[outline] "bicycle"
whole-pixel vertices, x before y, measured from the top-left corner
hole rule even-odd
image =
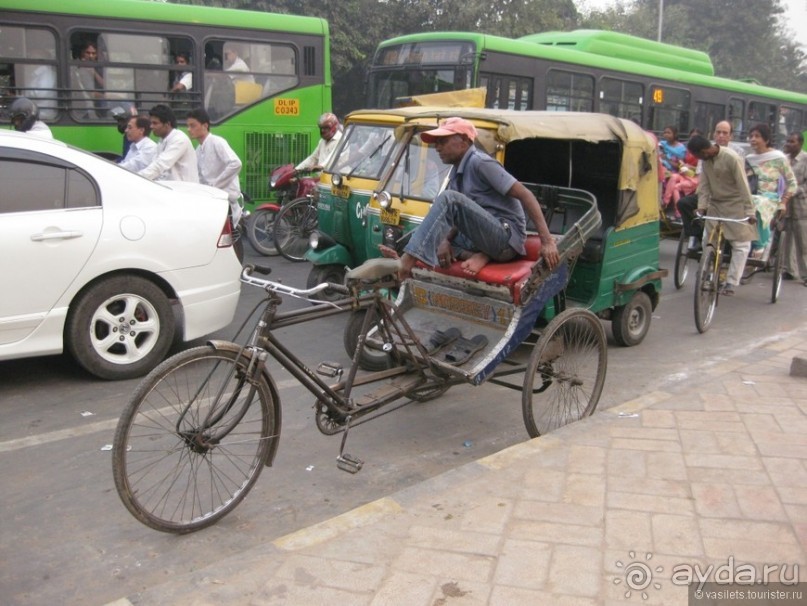
[[[726,254],[724,247],[726,240],[723,231],[723,223],[743,223],[748,222],[749,218],[735,219],[702,215],[698,218],[703,221],[708,220],[714,221],[716,225],[710,232],[708,240],[703,247],[696,276],[694,300],[694,309],[695,323],[699,333],[704,333],[712,324],[719,297],[719,291],[724,281],[723,277],[728,268],[730,254]]]
[[[788,251],[789,229],[789,221],[787,217],[781,216],[772,220],[770,240],[767,247],[760,258],[749,257],[745,267],[751,270],[746,271],[741,280],[741,284],[748,284],[756,273],[769,271],[773,272],[770,302],[776,303],[780,294],[784,271],[785,256],[784,251]]]
[[[345,285],[324,283],[308,289],[296,289],[255,275],[270,270],[247,265],[241,275],[242,282],[267,290],[263,308],[245,344],[218,340],[177,354],[156,367],[136,388],[118,423],[113,444],[113,472],[116,489],[127,510],[139,521],[159,531],[185,533],[208,527],[232,511],[253,486],[264,467],[272,465],[278,448],[281,425],[280,395],[270,372],[269,357],[273,358],[314,396],[316,427],[325,435],[343,433],[336,467],[356,474],[364,462],[344,451],[349,429],[415,401],[422,402],[438,397],[454,384],[491,382],[520,392],[524,424],[532,438],[594,413],[603,387],[606,368],[606,338],[599,318],[584,308],[570,308],[558,314],[539,332],[534,328],[538,315],[551,298],[560,296],[569,279],[569,264],[581,252],[585,236],[600,223],[595,223],[583,229],[575,229],[559,243],[561,265],[550,272],[538,261],[522,285],[519,303],[493,300],[465,284],[454,289],[415,278],[400,284],[396,278],[397,260],[374,259],[348,272]],[[358,309],[366,311],[350,366],[345,372],[339,363],[321,362],[314,371],[279,341],[273,330]],[[283,296],[309,298],[326,289],[339,289],[346,298],[287,312],[277,312]],[[476,307],[498,310],[486,324],[467,317],[469,306],[463,304],[461,314],[439,307],[423,307],[425,300],[451,304],[452,298],[476,301]],[[389,355],[389,368],[358,375],[359,360],[366,347]],[[510,358],[524,343],[532,348],[525,363]],[[503,378],[524,372],[524,381],[518,385]],[[471,339],[461,338],[462,331],[482,331]],[[386,293],[401,289],[395,302]],[[384,408],[403,398],[409,400],[389,409]]]

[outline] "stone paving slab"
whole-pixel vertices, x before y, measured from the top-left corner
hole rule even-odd
[[[807,580],[807,379],[790,373],[790,359],[807,351],[807,332],[713,366],[706,381],[665,391],[655,391],[545,436],[520,444],[334,518],[113,603],[117,606],[177,606],[303,604],[442,606],[535,604],[572,605],[616,604],[687,605],[686,578],[715,580],[716,570],[752,569],[761,578],[763,566],[775,566],[769,580]]]

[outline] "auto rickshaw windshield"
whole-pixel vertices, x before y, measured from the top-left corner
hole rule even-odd
[[[354,176],[377,180],[386,164],[387,158],[394,145],[394,125],[358,124],[350,124],[347,128],[337,149],[329,163],[325,168],[326,172],[352,177]]]

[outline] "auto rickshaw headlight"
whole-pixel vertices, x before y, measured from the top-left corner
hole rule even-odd
[[[388,191],[381,191],[376,194],[377,199],[379,204],[381,208],[385,209],[389,209],[392,203],[392,198]]]
[[[337,187],[339,187],[342,183],[342,175],[340,174],[333,174],[332,177],[332,184]]]
[[[315,230],[309,235],[309,247],[314,250],[321,250],[329,248],[336,245],[336,241],[326,234]]]

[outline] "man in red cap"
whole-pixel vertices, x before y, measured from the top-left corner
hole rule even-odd
[[[455,117],[446,119],[438,128],[421,133],[421,139],[427,143],[433,143],[442,161],[452,166],[448,188],[436,198],[423,222],[413,234],[402,255],[399,276],[402,280],[411,276],[411,271],[418,260],[432,267],[447,267],[456,259],[462,260],[463,270],[470,276],[476,275],[490,260],[505,262],[525,253],[527,215],[537,229],[542,242],[542,256],[551,269],[558,264],[559,258],[556,244],[550,233],[538,202],[534,195],[494,159],[473,146],[477,131],[473,124],[465,119]]]

